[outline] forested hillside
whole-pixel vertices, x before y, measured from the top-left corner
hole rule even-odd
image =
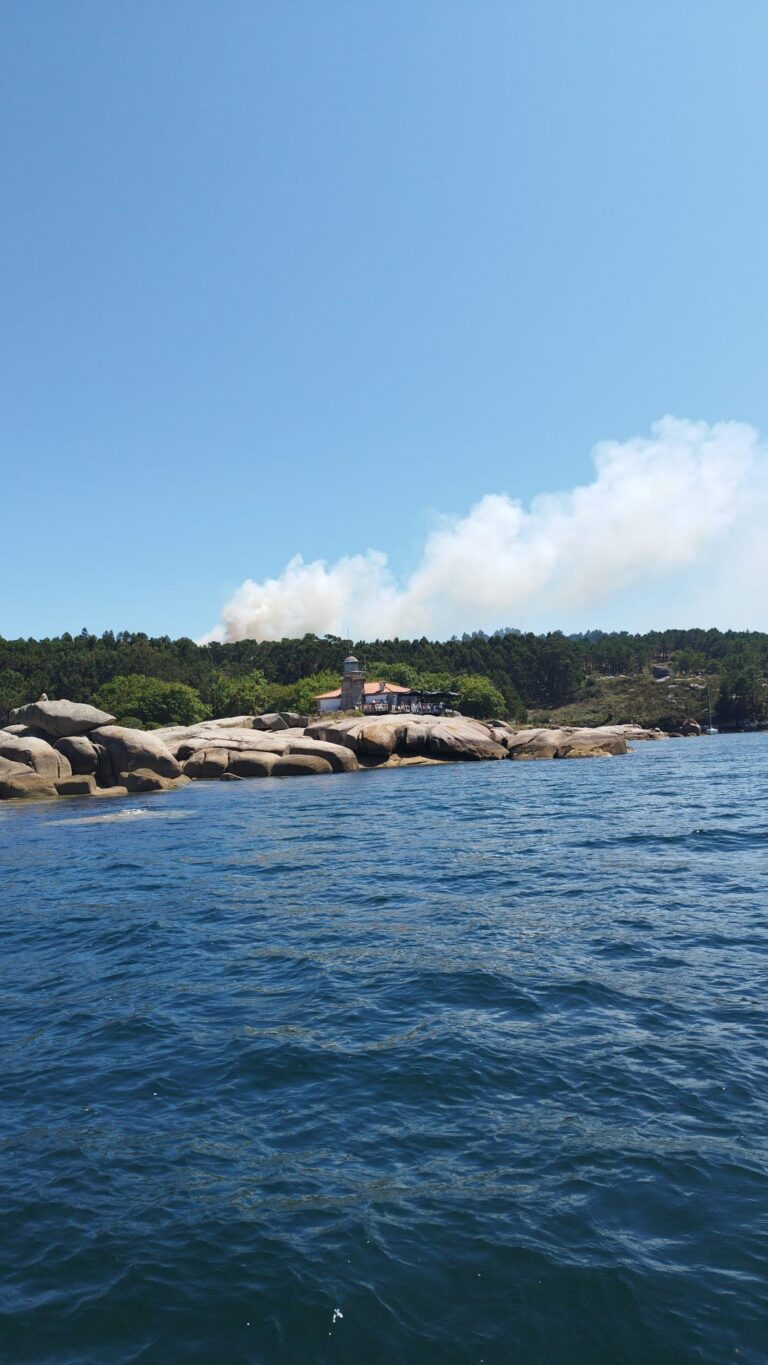
[[[585,707],[599,717],[605,680],[621,677],[651,680],[651,664],[666,664],[677,677],[700,680],[698,703],[703,716],[707,685],[714,689],[712,699],[720,725],[758,724],[768,718],[768,633],[690,629],[631,634],[594,632],[578,636],[525,634],[509,629],[490,636],[480,632],[439,643],[425,639],[354,642],[330,636],[259,643],[248,641],[200,646],[190,639],[151,638],[141,633],[67,634],[52,639],[0,640],[0,724],[11,709],[45,692],[50,696],[97,702],[119,716],[149,724],[291,706],[310,710],[313,694],[337,685],[344,656],[352,650],[363,662],[369,675],[405,684],[459,690],[461,710],[487,716],[500,711],[522,719],[527,712]],[[604,717],[664,723],[666,693],[663,687],[633,693],[632,707],[652,708],[654,714]],[[611,696],[621,698],[623,690],[612,684]]]

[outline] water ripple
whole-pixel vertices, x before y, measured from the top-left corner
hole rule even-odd
[[[0,808],[1,1224],[0,1358],[43,1365],[242,1361],[387,1365],[531,1362],[600,1365],[768,1360],[768,1094],[765,1047],[768,1030],[768,828],[761,812],[768,774],[768,736],[731,737],[653,745],[616,764],[489,764],[375,772],[318,782],[198,784],[146,804],[93,815],[86,803]]]

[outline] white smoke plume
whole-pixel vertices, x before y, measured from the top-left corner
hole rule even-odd
[[[225,606],[221,622],[204,640],[274,639],[329,633],[363,639],[427,636],[438,638],[482,625],[487,628],[560,612],[564,619],[627,588],[700,564],[715,549],[723,550],[741,528],[754,530],[755,500],[765,487],[766,453],[753,426],[735,422],[708,424],[666,417],[653,426],[651,437],[602,443],[593,450],[594,481],[569,491],[535,497],[528,508],[504,493],[488,493],[463,517],[443,524],[427,536],[420,564],[405,583],[397,584],[388,568],[386,555],[374,550],[328,563],[322,560],[306,563],[296,554],[278,578],[244,582]],[[754,555],[755,536],[748,536]]]

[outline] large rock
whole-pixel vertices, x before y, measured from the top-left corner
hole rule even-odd
[[[288,722],[278,713],[267,713],[260,716],[254,717],[252,723],[254,730],[275,732],[289,728]]]
[[[332,769],[328,760],[317,755],[305,754],[296,754],[281,757],[277,759],[272,767],[271,773],[272,777],[284,777],[304,775],[316,775],[332,773]]]
[[[0,799],[11,799],[21,794],[16,789],[15,779],[19,779],[23,783],[34,771],[26,765],[0,756]],[[47,782],[47,778],[42,781]]]
[[[167,747],[174,757],[182,764],[198,753],[217,747],[226,752],[229,748],[225,740],[205,735],[199,735],[186,738],[172,738],[167,741]]]
[[[50,702],[41,700],[15,709],[11,713],[11,722],[22,724],[41,730],[55,738],[85,734],[99,727],[111,724],[116,718],[90,705],[63,700]]]
[[[307,754],[324,758],[330,765],[333,772],[346,772],[357,771],[360,766],[354,752],[349,748],[344,746],[306,737],[291,738],[287,745],[287,751],[289,755],[302,754]]]
[[[181,766],[163,741],[153,731],[140,731],[114,725],[101,727],[93,733],[92,739],[107,749],[115,773],[128,773],[144,769],[162,777],[175,778],[182,774]]]
[[[498,759],[506,757],[506,751],[483,722],[464,717],[446,717],[401,713],[393,715],[318,721],[307,727],[306,733],[309,737],[350,747],[362,759],[387,759],[393,754],[412,756],[420,754],[455,761],[474,759]]]
[[[505,744],[511,758],[515,760],[596,757],[603,757],[628,753],[627,742],[620,728],[605,727],[601,728],[538,728],[520,731],[507,737]]]
[[[651,729],[633,724],[620,724],[595,727],[595,733],[619,733],[627,742],[656,741],[668,738],[667,733],[657,727]]]
[[[58,795],[53,779],[38,773],[24,764],[11,762],[0,758],[0,800],[11,799],[55,799]]]
[[[163,741],[174,756],[182,763],[198,751],[209,748],[248,749],[262,749],[275,752],[275,746],[282,748],[290,737],[304,734],[299,730],[284,730],[277,736],[268,732],[258,733],[248,726],[221,726],[219,722],[205,721],[189,727],[169,727],[151,732]]]
[[[85,736],[73,736],[62,738],[56,742],[55,748],[66,757],[70,764],[72,773],[78,775],[95,774],[98,766],[98,754],[96,746]]]
[[[409,756],[402,756],[394,754],[381,764],[377,765],[378,768],[401,768],[435,766],[443,767],[449,764],[450,760],[429,757],[423,754],[416,754]]]
[[[558,747],[557,757],[564,758],[603,757],[627,754],[628,750],[627,742],[621,734],[600,733],[590,729],[581,729],[566,737]]]
[[[132,793],[143,793],[164,790],[172,790],[187,784],[191,780],[182,774],[172,777],[164,776],[154,771],[144,768],[138,768],[127,772],[121,772],[119,776],[119,783]]]
[[[15,763],[20,763],[51,782],[71,775],[71,767],[66,757],[45,740],[29,737],[12,736],[0,739],[0,757],[8,759]]]
[[[30,771],[29,766],[23,762],[2,756],[0,756],[0,775],[11,775],[16,772],[26,772]]]
[[[558,754],[558,743],[562,736],[562,732],[548,729],[536,729],[522,732],[508,738],[505,742],[505,746],[511,759],[516,760],[535,759],[555,759]]]
[[[456,761],[499,759],[505,759],[508,755],[506,749],[492,737],[487,728],[479,722],[460,717],[446,719],[438,718],[436,723],[430,730],[427,748],[430,755]]]
[[[93,745],[96,755],[97,764],[95,774],[97,785],[101,788],[108,788],[117,783],[117,776],[111,753],[105,744],[92,740]]]
[[[357,754],[386,758],[397,750],[404,738],[406,731],[406,722],[404,718],[370,717],[358,721],[347,731],[346,742],[352,741]]]
[[[365,717],[361,718],[349,717],[338,720],[324,720],[310,724],[305,731],[307,737],[350,748],[356,755],[385,759],[403,742],[410,716],[399,716]]]
[[[222,748],[201,748],[191,755],[183,765],[183,773],[191,779],[202,779],[213,780],[221,777],[229,765],[229,749]]]
[[[250,718],[254,730],[275,732],[288,728],[304,728],[309,722],[308,716],[288,711],[276,713],[266,713]]]
[[[251,751],[231,752],[228,772],[232,775],[243,778],[249,778],[266,777],[271,775],[280,755],[262,750],[255,750]]]
[[[55,784],[59,796],[91,796],[97,793],[95,779],[92,774],[81,774],[58,780]]]
[[[202,736],[195,736],[183,741],[174,743],[172,747],[179,761],[183,761],[198,752],[219,749],[234,753],[239,751],[277,753],[287,752],[290,740],[299,736],[294,731],[286,731],[276,734],[267,733],[261,734],[251,731],[233,731],[226,737],[209,733]]]
[[[198,724],[213,729],[224,730],[234,728],[253,729],[253,724],[254,718],[251,714],[233,717],[224,717],[207,720]]]
[[[222,745],[212,745],[208,748],[198,749],[184,764],[184,776],[194,778],[221,778],[227,773],[240,777],[268,777],[278,754],[254,744],[251,748],[226,748]]]
[[[346,737],[352,727],[358,723],[358,718],[343,718],[339,720],[325,719],[311,722],[305,729],[304,733],[307,737],[316,738],[337,743],[347,743]]]

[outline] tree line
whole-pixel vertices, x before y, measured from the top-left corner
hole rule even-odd
[[[676,672],[718,677],[717,718],[721,724],[757,723],[767,719],[768,633],[690,629],[638,633],[593,631],[567,636],[560,632],[537,635],[509,629],[488,635],[481,631],[440,642],[426,639],[353,641],[330,635],[262,642],[248,641],[199,645],[189,638],[151,637],[139,632],[65,634],[51,639],[0,639],[0,724],[11,709],[42,694],[93,702],[120,716],[147,724],[182,723],[208,715],[242,714],[271,709],[311,710],[314,694],[337,687],[344,657],[351,651],[362,661],[368,675],[407,685],[459,691],[459,706],[466,714],[525,716],[527,708],[556,707],[574,702],[596,678],[644,673],[652,662],[668,663]]]

